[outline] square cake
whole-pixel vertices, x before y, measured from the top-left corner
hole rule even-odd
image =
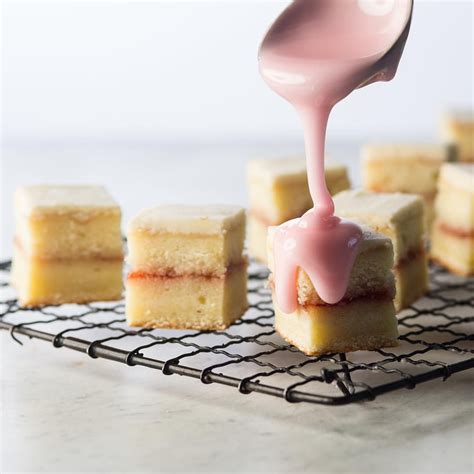
[[[457,154],[460,162],[474,162],[474,110],[468,111],[455,111],[445,114],[442,121],[441,130],[442,137],[447,143],[454,144],[457,149]]]
[[[391,240],[363,225],[363,235],[352,270],[345,295],[341,301],[333,305],[325,303],[317,293],[310,279],[304,270],[298,269],[296,285],[298,304],[296,311],[289,314],[282,311],[276,301],[272,274],[269,282],[272,288],[275,313],[275,328],[283,338],[309,356],[328,353],[347,352],[359,350],[372,350],[384,347],[396,346],[398,337],[397,322],[393,300],[395,293],[394,277],[391,270],[393,265],[393,250]],[[273,245],[274,227],[269,229],[268,244],[268,258],[270,270],[274,272]]]
[[[269,226],[278,225],[292,218],[299,217],[312,207],[312,201],[309,191],[307,179],[306,161],[304,156],[278,159],[262,160],[251,160],[247,166],[247,183],[250,201],[248,247],[250,255],[265,263],[267,259],[267,230]],[[329,161],[326,165],[325,176],[328,189],[332,195],[338,192],[349,188],[350,184],[346,167],[340,164]]]
[[[15,212],[16,234],[14,248],[12,275],[13,284],[18,292],[20,306],[30,306],[112,300],[120,299],[122,294],[123,247],[120,228],[121,218],[120,208],[107,191],[102,186],[52,185],[33,185],[19,188],[15,194]]]
[[[454,273],[467,276],[474,274],[474,164],[445,164],[441,170],[435,207],[436,213],[436,219],[432,230],[431,249],[431,257]]]
[[[424,212],[423,201],[419,196],[399,193],[372,193],[359,190],[343,191],[334,197],[336,213],[339,217],[356,220],[365,224],[388,237],[392,240],[394,251],[394,271],[396,282],[396,293],[395,304],[397,312],[409,306],[419,298],[427,291],[428,281],[427,260],[424,241]]]
[[[439,144],[371,144],[363,147],[362,152],[362,171],[363,185],[366,190],[376,192],[392,193],[396,192],[416,194],[422,196],[425,202],[427,228],[431,225],[434,214],[434,201],[436,193],[439,171],[443,163],[453,160],[455,155],[455,149],[449,145]]]
[[[167,205],[145,210],[131,221],[128,231],[128,262],[131,268],[126,284],[126,312],[128,325],[152,328],[215,330],[226,328],[243,315],[247,308],[247,261],[243,254],[245,231],[245,214],[243,209],[235,206],[217,205],[199,206]]]

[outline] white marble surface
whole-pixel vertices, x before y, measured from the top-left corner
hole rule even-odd
[[[369,403],[338,407],[286,403],[279,399],[257,394],[242,396],[235,389],[217,385],[203,385],[197,380],[176,376],[166,377],[156,371],[93,359],[66,349],[56,349],[42,341],[25,340],[24,346],[16,345],[7,333],[0,331],[1,406],[0,472],[334,472],[473,473],[474,384],[472,372],[454,375],[444,383],[437,381],[389,394]],[[38,151],[35,147],[5,153],[1,204],[4,217],[2,232],[6,243],[11,238],[12,222],[4,214],[9,208],[12,189],[21,182],[53,180],[106,182],[123,204],[126,218],[148,203],[166,201],[205,201],[245,202],[242,165],[246,158],[269,151],[273,156],[294,147],[233,147],[219,148],[157,149],[153,147],[101,149],[88,146]],[[355,147],[335,147],[334,155],[350,160],[358,153]],[[223,181],[217,181],[217,176],[227,176]],[[7,255],[9,248],[6,244],[2,251]]]
[[[0,470],[4,472],[35,471],[138,472],[325,472],[470,473],[473,468],[473,383],[470,374],[454,375],[447,383],[433,382],[421,385],[413,391],[404,390],[380,398],[370,403],[339,407],[298,404],[294,405],[259,394],[241,395],[234,389],[218,385],[206,386],[195,380],[177,376],[166,377],[150,369],[130,368],[112,362],[90,359],[80,353],[54,348],[43,342],[29,341],[22,347],[11,341],[9,335],[2,332],[0,336],[2,361],[1,424],[2,433]]]

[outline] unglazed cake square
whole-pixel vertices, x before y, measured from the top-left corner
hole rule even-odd
[[[129,254],[128,259],[131,269],[127,279],[126,304],[127,322],[133,326],[185,329],[222,329],[231,324],[243,314],[247,308],[246,281],[247,260],[243,255],[245,231],[245,213],[241,207],[224,205],[192,206],[175,205],[158,207],[144,211],[131,221],[128,231]]]
[[[305,212],[312,207],[312,201],[309,193],[305,157],[290,157],[278,159],[262,159],[249,161],[247,165],[247,182],[251,210],[269,225],[274,225],[282,223],[292,218],[301,216]],[[326,164],[325,173],[326,182],[330,193],[334,194],[350,187],[347,169],[344,165],[328,160]]]
[[[346,293],[339,303],[332,305],[326,303],[321,299],[304,269],[299,269],[296,283],[298,303],[296,311],[290,314],[283,312],[279,306],[273,290],[273,299],[275,311],[275,328],[283,338],[309,355],[315,355],[334,352],[346,352],[358,350],[370,350],[383,347],[395,346],[398,335],[393,299],[395,292],[394,278],[391,270],[393,263],[393,251],[390,239],[363,226],[363,235],[350,277]],[[268,258],[270,269],[274,272],[273,240],[274,228],[270,228],[268,239]],[[269,282],[273,289],[273,277]]]
[[[436,201],[436,219],[431,236],[431,257],[435,260],[455,273],[462,275],[472,275],[474,271],[474,164],[445,164],[441,170],[439,182],[439,191]]]
[[[247,183],[250,203],[248,241],[248,246],[250,255],[262,262],[266,262],[267,248],[267,228],[271,225],[281,224],[287,220],[300,216],[312,207],[312,202],[308,187],[305,157],[287,157],[289,158],[251,160],[247,165]],[[325,174],[326,183],[330,193],[333,194],[351,187],[346,167],[329,159],[326,163]]]
[[[419,194],[424,198],[425,202],[427,228],[431,225],[434,214],[433,206],[436,193],[437,181],[440,168],[444,162],[453,160],[455,156],[455,149],[451,146],[443,144],[368,144],[362,148],[362,175],[364,188],[369,191],[390,193],[397,192]]]
[[[123,251],[120,227],[121,213],[120,208],[107,191],[102,186],[54,185],[35,185],[20,187],[15,194],[15,210],[16,232],[12,274],[14,284],[18,291],[20,305],[27,306],[67,303],[82,303],[91,301],[120,299],[122,291],[122,273]]]
[[[343,191],[334,197],[334,201],[337,215],[344,218],[356,220],[365,224],[388,237],[392,240],[394,251],[394,271],[396,279],[396,292],[395,305],[398,311],[409,306],[426,292],[428,284],[428,273],[424,239],[424,212],[423,201],[419,196],[399,193],[373,193],[360,190]]]
[[[441,127],[441,134],[443,139],[447,142],[456,145],[459,160],[463,162],[474,162],[474,110],[466,110],[464,111],[452,111],[444,115]]]
[[[379,192],[401,192],[427,195],[436,192],[436,186],[439,170],[443,163],[452,159],[453,155],[452,147],[442,144],[367,144],[362,149],[362,158],[363,166],[362,170],[364,187],[368,190]]]

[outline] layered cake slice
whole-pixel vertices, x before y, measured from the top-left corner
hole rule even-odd
[[[278,225],[290,219],[300,216],[313,206],[308,186],[305,156],[266,160],[251,160],[247,166],[247,183],[250,201],[248,247],[251,255],[262,262],[266,262],[267,257],[266,244],[268,226]],[[328,189],[332,195],[349,188],[350,184],[346,167],[338,163],[329,161],[326,165],[325,176]]]
[[[442,138],[448,143],[456,145],[459,160],[465,162],[474,162],[474,110],[468,111],[455,111],[445,114],[445,115],[442,121],[441,132]]]
[[[220,205],[197,206],[169,205],[146,210],[131,221],[128,231],[128,262],[131,267],[126,284],[126,312],[128,325],[152,328],[214,330],[226,328],[243,315],[247,307],[247,262],[243,254],[245,231],[245,213],[241,207]]]
[[[395,292],[394,276],[391,270],[393,265],[393,248],[389,238],[375,232],[366,226],[362,226],[363,234],[352,270],[345,295],[341,301],[333,305],[325,303],[318,294],[304,269],[298,269],[297,278],[297,310],[289,314],[282,311],[276,300],[272,274],[269,279],[273,292],[273,300],[275,312],[275,328],[284,339],[308,355],[317,355],[336,352],[347,352],[359,350],[370,350],[397,345],[398,330],[393,299]],[[273,243],[274,226],[269,230],[268,243],[268,258],[270,270],[274,272]]]
[[[372,144],[362,147],[362,171],[363,185],[366,190],[376,192],[392,193],[396,192],[418,194],[425,200],[427,227],[431,225],[434,214],[434,202],[439,171],[443,163],[453,160],[455,156],[455,149],[449,145],[437,144]]]
[[[102,186],[61,186],[35,185],[18,188],[15,195],[15,211],[16,231],[12,272],[13,284],[17,288],[20,306],[31,306],[67,303],[79,303],[121,299],[122,289],[123,248],[120,229],[121,213],[119,206]]]
[[[466,276],[474,274],[474,164],[447,164],[442,167],[439,182],[439,190],[436,202],[436,219],[432,230],[431,251],[432,258],[455,273]]]
[[[359,190],[343,191],[334,197],[336,212],[338,216],[359,221],[390,238],[393,244],[394,252],[394,272],[396,280],[396,293],[395,304],[397,312],[409,306],[427,292],[428,282],[427,259],[424,244],[424,212],[423,201],[419,196],[399,193],[372,193]]]

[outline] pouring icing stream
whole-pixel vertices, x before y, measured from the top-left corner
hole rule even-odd
[[[388,81],[395,75],[409,30],[412,10],[412,0],[294,0],[270,28],[260,48],[259,59],[260,72],[269,86],[295,107],[303,124],[308,174],[308,183],[314,207],[300,218],[289,221],[276,229],[273,242],[275,261],[274,276],[276,297],[279,307],[288,314],[297,309],[296,281],[298,268],[305,270],[321,298],[330,305],[339,302],[345,294],[362,232],[356,224],[339,219],[334,213],[334,204],[325,182],[324,165],[325,138],[328,119],[333,106],[357,88],[376,81]]]

